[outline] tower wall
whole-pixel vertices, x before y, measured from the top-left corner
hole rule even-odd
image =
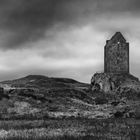
[[[120,39],[113,41],[111,40],[107,41],[104,52],[104,71],[107,73],[129,73],[129,43],[128,43],[123,40],[118,40]]]

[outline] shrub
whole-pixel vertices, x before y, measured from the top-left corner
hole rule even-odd
[[[140,119],[140,109],[138,108],[137,108],[135,113],[136,119]]]
[[[104,104],[108,103],[108,99],[107,101],[106,97],[102,96],[100,97],[96,97],[95,99],[95,103],[98,104]]]

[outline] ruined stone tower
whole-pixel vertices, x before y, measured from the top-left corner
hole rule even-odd
[[[107,73],[129,73],[129,43],[127,42],[126,41],[122,34],[120,32],[116,32],[114,36],[111,39],[106,41],[106,44],[104,50],[104,72]]]

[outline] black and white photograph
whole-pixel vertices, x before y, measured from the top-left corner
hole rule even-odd
[[[140,140],[140,0],[0,0],[0,140]]]

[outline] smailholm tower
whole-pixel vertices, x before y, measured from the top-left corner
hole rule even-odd
[[[111,39],[106,41],[106,44],[104,50],[104,72],[107,73],[129,73],[129,43],[127,42],[126,41],[122,34],[120,32],[116,32],[114,36]]]

